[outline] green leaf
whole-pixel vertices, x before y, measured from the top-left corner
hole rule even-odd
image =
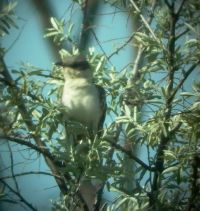
[[[121,205],[127,201],[127,198],[126,197],[119,200],[118,198],[118,200],[115,204],[115,209],[118,209]]]
[[[190,92],[183,92],[179,94],[182,96],[191,97],[195,96],[195,94]]]
[[[165,99],[167,95],[166,90],[164,87],[161,87],[161,88],[162,93],[164,97]]]
[[[18,3],[19,2],[15,1],[13,2],[9,2],[9,4],[5,6],[4,11],[5,9],[8,13],[9,12],[13,11],[16,7]]]
[[[8,34],[9,34],[9,29],[8,31],[7,27],[3,26],[5,25],[0,24],[0,30],[2,31],[1,34],[3,33]]]
[[[196,29],[190,24],[186,22],[184,23],[192,32],[197,33]]]
[[[12,26],[18,29],[19,28],[13,19],[13,18],[7,15],[5,15],[4,19],[5,17],[5,20],[9,26]]]
[[[47,33],[43,36],[46,38],[47,37],[51,37],[59,34],[58,33],[57,31],[52,31],[54,32]]]
[[[173,160],[177,160],[177,158],[175,154],[173,154],[175,153],[169,150],[164,150],[164,153],[165,157],[169,157],[168,158]]]
[[[171,166],[173,167],[166,168],[163,172],[163,174],[170,173],[174,172],[179,170],[180,166]]]
[[[44,70],[33,70],[35,71],[31,71],[27,74],[30,76],[36,75],[36,76],[40,75],[43,71]]]
[[[59,30],[59,25],[57,20],[55,19],[57,18],[52,17],[51,16],[50,21],[53,27],[57,30]]]
[[[40,112],[35,109],[35,110],[32,111],[32,115],[37,119],[38,119],[42,116],[41,112]]]
[[[120,117],[116,117],[116,122],[119,123],[128,123],[132,121],[130,118],[131,117],[125,116],[118,116]]]

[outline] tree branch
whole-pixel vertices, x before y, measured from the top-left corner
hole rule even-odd
[[[128,157],[136,162],[140,165],[147,170],[151,171],[155,171],[156,170],[155,167],[151,167],[146,164],[138,158],[137,157],[133,155],[131,151],[128,151],[121,146],[121,145],[114,143],[114,142],[107,139],[105,141],[107,142],[113,147],[121,152],[122,152],[128,156]]]
[[[14,181],[14,182],[17,192],[21,192],[19,191],[19,187],[15,176],[14,169],[14,163],[13,156],[10,144],[8,141],[8,148],[10,153],[11,167],[10,165],[12,177]]]
[[[157,152],[155,164],[157,171],[156,170],[153,177],[152,190],[150,196],[150,204],[154,210],[157,206],[157,195],[161,185],[161,182],[159,178],[164,169],[164,150],[166,149],[168,142],[169,144],[170,136],[169,125],[168,123],[171,116],[173,98],[171,98],[171,94],[173,90],[174,80],[174,75],[176,70],[175,59],[175,29],[176,23],[179,17],[175,15],[174,0],[171,5],[168,4],[170,3],[166,0],[165,1],[169,9],[169,12],[171,16],[170,25],[170,33],[168,43],[168,52],[167,56],[166,61],[168,61],[168,76],[167,95],[165,99],[165,106],[164,121],[165,133],[163,132],[161,133],[160,138],[160,143],[158,147]]]
[[[44,142],[42,142],[39,136],[35,134],[36,128],[37,127],[33,124],[31,116],[24,103],[24,101],[21,95],[20,94],[20,89],[16,86],[15,82],[12,78],[10,74],[2,57],[0,57],[0,64],[3,70],[3,72],[2,73],[6,80],[7,81],[11,84],[11,92],[12,96],[15,100],[17,103],[16,107],[17,106],[20,113],[27,127],[30,132],[30,134],[37,145],[40,149],[45,149],[47,148]],[[47,164],[51,170],[53,174],[58,175],[60,175],[59,169],[57,167],[53,160],[52,160],[48,157],[44,155],[44,158]],[[64,178],[63,179],[59,179],[55,178],[58,185],[63,194],[67,193],[68,189],[65,183]]]
[[[191,178],[191,186],[190,188],[191,194],[189,198],[187,207],[186,211],[198,210],[196,209],[200,208],[198,206],[197,200],[199,200],[198,197],[200,193],[200,186],[198,181],[200,176],[199,175],[199,170],[198,170],[200,166],[200,157],[199,155],[195,155],[193,156],[192,165],[192,172],[190,176]]]
[[[176,15],[179,15],[181,11],[186,0],[182,0],[181,4],[180,5],[178,10],[177,11]]]
[[[169,9],[171,9],[171,5],[169,4],[168,0],[164,0],[165,4],[167,5]]]
[[[141,13],[140,9],[139,9],[133,0],[130,0],[131,4],[132,4],[136,11],[137,13],[138,11],[139,15],[145,26],[148,30],[154,39],[159,43],[160,43],[159,39],[158,39],[153,31],[150,26],[148,22]]]
[[[3,139],[11,141],[19,144],[22,145],[26,146],[44,155],[45,156],[49,157],[50,159],[55,160],[55,157],[47,150],[45,149],[47,148],[42,148],[38,146],[33,144],[30,142],[24,140],[24,139],[17,137],[8,136],[0,135],[0,139]]]
[[[175,39],[177,40],[185,34],[191,30],[189,29],[187,29],[185,30],[178,35],[177,35]]]
[[[42,148],[36,145],[31,143],[31,142],[26,141],[26,140],[19,137],[9,136],[0,135],[0,139],[3,139],[11,141],[19,144],[22,145],[26,146],[33,150],[34,150],[39,153],[42,154],[42,155],[47,157],[51,160],[56,164],[56,166],[64,168],[65,167],[65,163],[61,161],[60,161],[56,158],[57,157],[53,155],[46,149],[48,148]]]
[[[59,179],[61,179],[61,177],[57,175],[54,175],[50,173],[41,171],[30,171],[28,172],[24,172],[16,174],[14,174],[15,177],[25,176],[33,174],[34,175],[39,175],[37,174],[41,175],[42,174],[43,175],[55,177]],[[0,180],[3,180],[13,178],[13,175],[11,176],[6,176],[0,177]]]
[[[138,49],[136,57],[133,68],[133,75],[131,79],[132,83],[134,83],[136,79],[137,80],[139,80],[137,79],[141,77],[137,77],[140,76],[139,70],[139,66],[143,57],[144,50],[144,46],[141,44],[140,44]],[[150,25],[153,19],[153,15],[151,15],[147,21],[146,21],[150,28]],[[156,6],[156,1],[154,1],[152,5],[151,11],[155,11],[154,10]]]
[[[82,11],[83,15],[82,26],[80,40],[79,47],[81,51],[85,51],[89,43],[91,35],[91,32],[94,36],[94,33],[93,26],[96,20],[96,13],[98,10],[99,6],[101,2],[102,1],[96,0],[85,0],[83,5],[82,6]]]
[[[94,30],[92,29],[91,28],[91,33],[92,33],[97,43],[105,56],[108,60],[111,65],[112,65],[111,61],[110,61],[108,56],[107,55],[105,51],[101,45],[99,40]]]
[[[199,61],[192,65],[187,71],[184,75],[183,79],[181,80],[174,90],[169,99],[171,102],[173,100],[175,96],[178,91],[182,86],[186,80],[196,67],[200,64],[200,59]]]
[[[132,35],[119,47],[113,52],[108,56],[108,60],[109,59],[114,56],[114,55],[119,53],[120,49],[121,50],[129,44],[127,43],[130,43],[135,35],[135,31],[133,34],[132,32]]]

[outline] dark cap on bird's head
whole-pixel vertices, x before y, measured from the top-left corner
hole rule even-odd
[[[73,56],[69,56],[64,58],[63,61],[56,62],[55,65],[63,67],[70,67],[74,69],[82,70],[86,70],[86,69],[90,68],[89,62],[86,59],[83,55],[77,55]]]

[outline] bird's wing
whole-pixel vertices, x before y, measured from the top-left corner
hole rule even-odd
[[[99,122],[98,127],[98,131],[101,131],[103,127],[103,124],[105,119],[107,106],[106,101],[106,93],[103,87],[102,87],[98,85],[96,85],[99,95],[100,103],[100,107],[101,113]]]

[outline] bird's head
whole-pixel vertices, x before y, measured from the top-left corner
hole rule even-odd
[[[54,64],[60,67],[62,67],[64,77],[66,78],[64,79],[74,79],[79,78],[92,79],[92,72],[90,66],[90,65],[84,56],[80,55],[77,55],[73,56],[68,56],[62,59],[63,60],[56,63]]]

